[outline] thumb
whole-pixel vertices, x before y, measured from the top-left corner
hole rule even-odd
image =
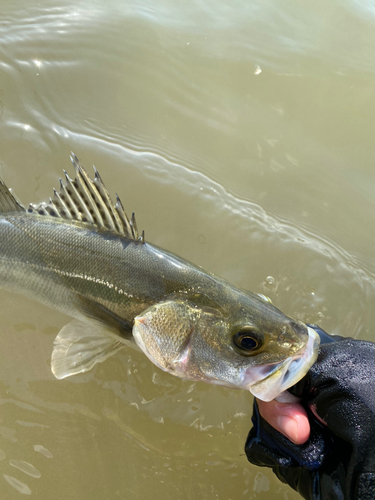
[[[310,433],[310,424],[305,410],[299,403],[281,403],[275,400],[268,402],[261,401],[257,399],[258,408],[261,415],[269,424],[295,444],[299,445],[304,443],[308,440]]]

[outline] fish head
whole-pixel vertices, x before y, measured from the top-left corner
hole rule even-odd
[[[198,306],[188,300],[169,300],[153,305],[141,315],[135,318],[133,332],[136,343],[152,362],[165,371],[182,378],[231,387],[247,389],[260,399],[269,402],[304,376],[317,358],[319,342],[318,334],[303,323],[288,317],[272,305],[259,298],[259,303],[252,296],[252,307],[248,309],[239,304],[226,314],[222,310],[205,306]]]

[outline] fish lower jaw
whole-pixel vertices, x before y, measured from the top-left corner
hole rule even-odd
[[[308,339],[304,347],[296,354],[279,363],[272,364],[249,368],[245,374],[243,388],[247,388],[255,397],[266,402],[275,399],[280,394],[299,381],[307,372],[317,359],[320,340],[319,336],[312,328],[308,327]]]

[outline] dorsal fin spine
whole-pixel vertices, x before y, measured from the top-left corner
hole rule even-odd
[[[28,211],[33,213],[58,217],[69,220],[75,220],[93,225],[97,228],[102,228],[119,234],[139,242],[144,242],[144,232],[139,236],[134,212],[130,220],[126,214],[120,199],[116,193],[116,204],[113,203],[98,171],[94,167],[94,179],[91,179],[75,155],[72,152],[70,158],[75,170],[75,180],[71,179],[64,169],[65,183],[60,178],[60,189],[58,193],[54,188],[54,197],[47,203],[41,203],[37,205],[30,204]],[[1,196],[5,190],[0,183],[0,210],[2,201],[7,211],[25,210],[18,200],[6,189],[5,198]]]
[[[61,178],[60,180],[60,184],[61,188],[60,191],[60,195],[63,200],[68,208],[72,219],[78,220],[80,219],[78,210],[77,210],[75,205],[71,198],[71,197],[68,191],[69,179],[69,177],[66,171],[64,169],[63,173],[64,172],[66,180],[66,186],[63,182]]]
[[[72,156],[70,158],[72,163],[75,168],[77,175],[80,175],[79,179],[82,180],[86,188],[86,192],[87,196],[90,201],[91,208],[93,212],[93,218],[95,223],[101,226],[104,226],[104,222],[101,214],[97,204],[94,200],[101,196],[100,195],[97,190],[92,181],[89,177],[85,170],[81,165],[76,157],[72,152]]]
[[[98,211],[93,198],[87,185],[84,178],[83,178],[79,169],[76,169],[76,179],[72,182],[78,192],[82,201],[82,202],[86,209],[86,213],[89,221],[96,224],[98,220],[102,224],[102,220],[99,211]]]
[[[124,208],[120,199],[116,193],[116,203],[115,207],[120,218],[122,222],[124,234],[128,236],[129,238],[133,238],[133,234],[131,226],[128,218],[125,212]]]
[[[70,213],[68,208],[65,203],[60,196],[60,195],[56,190],[54,187],[54,203],[56,207],[57,205],[60,215],[60,217],[67,219],[71,219]]]
[[[18,198],[12,192],[0,178],[0,213],[22,212],[27,211]]]
[[[95,172],[95,177],[93,182],[97,189],[102,199],[106,202],[103,207],[105,210],[105,217],[104,222],[108,229],[112,230],[116,230],[114,222],[111,216],[110,208],[112,204],[110,197],[98,173],[94,166]]]
[[[134,239],[138,240],[138,231],[136,222],[135,218],[135,214],[133,211],[132,216],[130,222],[130,226],[131,224]]]
[[[25,208],[20,200],[17,196],[13,191],[12,188],[8,188],[8,190],[11,196],[14,200],[17,206],[19,207],[20,211],[24,211],[25,209]]]
[[[82,198],[81,194],[75,185],[79,184],[76,182],[77,178],[74,182],[68,175],[67,177],[70,188],[74,194],[74,197],[79,201],[78,206],[79,204],[79,208],[77,210],[81,219],[85,222],[95,223],[85,201]]]
[[[50,196],[49,201],[50,201],[49,206],[51,207],[51,211],[49,211],[50,215],[56,216],[57,217],[61,217],[60,213],[58,208]],[[53,211],[54,213],[51,212]]]
[[[90,195],[94,189],[96,197],[105,197],[106,202],[106,216],[104,222],[97,207],[94,202],[92,196],[90,196],[90,203],[92,200],[93,206],[102,220],[103,225],[109,225],[109,229],[124,234],[122,222],[113,206],[110,196],[98,172],[94,166],[95,176],[98,182],[97,183],[91,180],[75,155],[71,157],[72,162],[75,167],[78,179],[82,179],[81,185],[84,185],[87,189]]]

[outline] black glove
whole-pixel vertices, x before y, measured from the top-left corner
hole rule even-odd
[[[259,414],[256,402],[254,402],[253,427],[250,432],[245,446],[245,450],[249,461],[257,465],[271,467],[280,480],[288,484],[297,491],[307,500],[375,500],[375,343],[328,335],[317,327],[312,325],[320,335],[323,343],[320,348],[318,359],[305,377],[288,391],[300,398],[309,418],[311,429],[310,439],[304,445],[295,445],[268,424]]]

